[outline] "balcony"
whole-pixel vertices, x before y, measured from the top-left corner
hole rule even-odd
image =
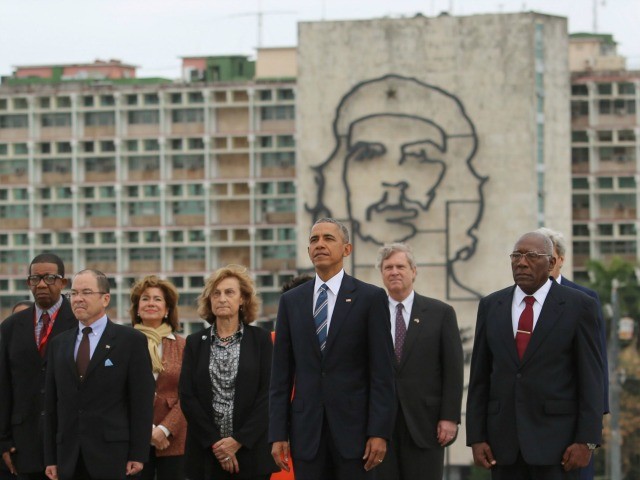
[[[160,215],[129,215],[129,225],[132,226],[138,227],[153,226],[157,226],[161,225]]]

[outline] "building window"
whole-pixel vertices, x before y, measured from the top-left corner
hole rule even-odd
[[[145,185],[142,187],[143,195],[146,198],[150,198],[159,197],[160,193],[158,185]]]
[[[95,233],[89,232],[91,233],[85,233],[82,235],[83,241],[83,243],[88,244],[95,244]]]
[[[137,157],[128,157],[129,171],[155,171],[159,170],[159,165],[160,161],[157,156],[141,156]]]
[[[73,243],[71,233],[67,232],[57,233],[58,239],[58,244],[62,244],[69,245]]]
[[[130,94],[125,96],[126,105],[133,106],[138,104],[138,96],[135,94]]]
[[[611,224],[599,224],[597,227],[598,234],[602,236],[612,236],[613,234],[613,225]]]
[[[161,239],[160,235],[158,231],[147,231],[143,232],[143,239],[144,243],[160,243]]]
[[[628,141],[635,142],[636,138],[635,132],[632,130],[620,130],[618,133],[618,140],[622,142],[624,141]]]
[[[159,117],[160,115],[158,110],[137,110],[135,111],[131,111],[127,113],[127,119],[128,123],[132,125],[145,124],[159,124]]]
[[[204,110],[200,109],[176,109],[171,112],[172,123],[202,123],[204,120]]]
[[[161,253],[159,248],[135,248],[130,250],[130,261],[149,260],[157,260],[161,258]]]
[[[86,213],[87,217],[102,217],[100,218],[109,217],[115,217],[117,211],[115,203],[112,203],[102,203],[86,204]]]
[[[104,157],[98,158],[94,157],[90,157],[85,159],[85,171],[89,173],[90,172],[103,173],[110,173],[115,172],[116,166],[115,158],[111,157]]]
[[[156,139],[145,139],[143,142],[143,147],[144,151],[158,151],[160,150],[159,141]]]
[[[573,236],[583,236],[588,237],[589,235],[589,229],[587,224],[574,224],[573,227],[572,232]]]
[[[115,125],[115,112],[87,112],[84,116],[84,121],[86,126],[110,126]]]
[[[42,170],[43,174],[51,173],[66,174],[71,171],[71,159],[43,159],[42,162]]]
[[[635,95],[635,87],[634,83],[628,82],[622,82],[618,83],[618,94],[623,95]]]
[[[86,249],[86,263],[103,262],[116,262],[117,256],[117,249],[109,249],[104,248],[100,249]]]
[[[173,170],[184,170],[193,171],[200,170],[204,168],[204,156],[200,155],[174,155],[170,158],[172,158]]]
[[[40,97],[38,100],[39,105],[41,109],[49,109],[51,105],[51,101],[49,97]]]
[[[598,188],[605,189],[612,189],[613,187],[613,178],[611,177],[598,177],[597,182]]]
[[[70,142],[58,142],[57,141],[56,146],[57,153],[72,153],[72,147]]]
[[[202,260],[205,256],[204,248],[200,247],[183,247],[179,248],[173,248],[173,256],[175,260]]]
[[[187,148],[190,150],[203,150],[204,148],[204,142],[202,138],[189,138]]]
[[[43,217],[48,218],[72,218],[72,206],[67,204],[49,204],[47,205],[43,205],[42,211]]]
[[[71,98],[67,96],[62,96],[60,97],[56,97],[56,102],[57,108],[70,108],[71,106]]]
[[[82,100],[83,105],[86,107],[90,107],[94,105],[94,100],[93,96],[84,96]]]
[[[612,93],[612,84],[610,83],[598,83],[597,86],[597,93],[600,95],[611,95]]]
[[[144,104],[147,105],[155,105],[159,104],[159,98],[158,94],[153,93],[151,94],[145,94],[143,98],[144,100]]]
[[[294,136],[292,135],[282,135],[277,137],[277,146],[280,147],[284,148],[291,147],[295,147],[295,143]]]
[[[603,142],[612,142],[613,140],[613,132],[609,130],[605,130],[601,131],[597,131],[597,137],[598,141]]]
[[[185,201],[175,202],[173,205],[173,211],[174,215],[202,215],[204,212],[204,201],[191,200],[193,201]]]
[[[41,115],[41,125],[43,128],[52,127],[70,127],[72,122],[71,121],[71,113],[47,113]]]
[[[262,101],[268,101],[272,100],[272,91],[270,90],[259,90],[259,99]]]
[[[7,219],[23,219],[28,218],[28,205],[0,205],[0,218]]]
[[[188,232],[189,236],[189,241],[192,242],[201,242],[205,241],[205,236],[204,231],[200,230],[191,230]]]
[[[114,106],[115,104],[115,97],[112,95],[101,95],[100,98],[100,105],[103,106]]]
[[[14,103],[14,109],[19,110],[24,110],[28,109],[28,102],[26,98],[22,97],[16,97],[18,98],[14,98],[13,105]]]
[[[171,241],[176,242],[180,242],[180,243],[184,242],[184,232],[182,231],[171,231],[170,234]]]
[[[189,92],[188,95],[188,103],[202,103],[204,102],[204,98],[202,92]]]
[[[0,115],[0,129],[9,129],[28,128],[28,115]]]
[[[295,99],[294,90],[292,89],[280,89],[277,91],[278,99],[279,100],[293,100]]]
[[[286,105],[284,106],[277,106],[261,107],[261,120],[291,120],[295,119],[295,110],[293,105]]]
[[[631,188],[635,189],[636,186],[636,182],[634,177],[619,177],[618,181],[619,183],[619,187],[622,188]]]
[[[637,232],[635,224],[629,223],[631,224],[619,224],[619,229],[620,235],[630,235],[635,236]]]
[[[137,216],[141,216],[160,215],[160,203],[152,201],[143,201],[129,204],[128,209],[129,215]]]
[[[600,243],[600,252],[603,254],[636,254],[636,241],[604,241]]]
[[[268,152],[261,154],[261,162],[263,167],[273,167],[284,168],[293,167],[295,164],[295,152]]]

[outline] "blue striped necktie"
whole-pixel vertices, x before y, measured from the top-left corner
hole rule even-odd
[[[314,311],[314,317],[317,334],[321,352],[325,350],[327,334],[328,304],[327,285],[323,283],[320,288]]]

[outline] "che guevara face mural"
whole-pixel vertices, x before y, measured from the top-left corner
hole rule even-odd
[[[428,264],[439,264],[445,267],[449,279],[476,297],[475,292],[456,281],[454,263],[469,259],[475,252],[477,240],[476,232],[483,213],[483,186],[487,179],[476,172],[472,162],[478,148],[478,140],[475,128],[460,99],[442,88],[400,75],[387,75],[359,83],[346,93],[338,105],[333,127],[336,144],[331,156],[323,163],[314,167],[318,189],[315,205],[306,207],[314,220],[323,216],[347,216],[352,225],[354,239],[376,245],[394,242],[406,242],[411,244],[419,260],[422,254]]]

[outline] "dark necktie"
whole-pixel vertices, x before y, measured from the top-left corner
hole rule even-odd
[[[314,316],[316,331],[321,351],[322,353],[324,350],[326,345],[327,331],[328,305],[327,285],[322,283],[314,310]]]
[[[46,343],[48,330],[50,325],[50,315],[46,311],[42,313],[41,318],[42,325],[39,333],[38,346],[41,355],[44,354],[44,343]]]
[[[84,380],[85,375],[89,364],[90,358],[90,344],[88,335],[92,332],[92,327],[85,327],[82,331],[83,335],[78,349],[76,360],[77,370],[81,381]]]
[[[395,330],[395,353],[398,363],[400,362],[402,355],[403,347],[406,335],[406,327],[403,315],[403,304],[399,303],[396,307]]]
[[[522,359],[530,340],[533,329],[533,319],[534,317],[533,306],[535,299],[533,296],[527,296],[524,298],[526,305],[519,319],[518,327],[515,339],[519,358]]]

